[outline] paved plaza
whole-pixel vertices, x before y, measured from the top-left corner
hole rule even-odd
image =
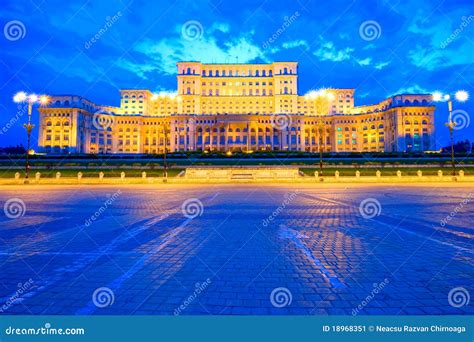
[[[473,314],[474,308],[468,297],[474,293],[473,267],[474,189],[467,186],[341,185],[308,184],[285,185],[269,184],[179,185],[161,185],[73,186],[48,186],[4,187],[0,189],[0,293],[0,314],[59,314],[214,315],[384,315]]]

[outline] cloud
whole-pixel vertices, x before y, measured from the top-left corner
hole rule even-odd
[[[474,57],[471,40],[466,39],[471,34],[467,31],[472,30],[470,17],[474,20],[474,16],[465,17],[463,11],[454,11],[456,12],[447,13],[443,16],[435,16],[428,19],[423,15],[419,14],[413,17],[412,21],[407,30],[413,33],[421,38],[415,46],[408,51],[408,57],[412,64],[417,67],[432,71],[441,68],[471,64]],[[424,40],[427,43],[423,44]]]
[[[309,44],[304,40],[295,40],[293,41],[285,42],[282,44],[282,48],[286,49],[290,49],[298,47],[303,47],[306,49],[310,48],[309,47]]]
[[[427,89],[417,84],[414,84],[414,85],[400,88],[395,92],[389,95],[390,96],[398,94],[430,94],[434,92],[432,91]]]
[[[362,66],[366,66],[370,65],[372,60],[371,58],[367,57],[367,58],[360,60],[356,60],[357,63]]]
[[[379,62],[375,64],[375,69],[380,70],[381,70],[387,66],[392,62],[388,61],[385,61],[387,62]]]
[[[351,55],[354,50],[353,48],[348,47],[340,49],[337,49],[332,41],[325,41],[320,37],[321,42],[320,46],[317,50],[312,53],[322,61],[329,61],[338,62],[350,59]]]
[[[121,59],[117,64],[120,68],[135,72],[142,78],[146,79],[148,73],[157,71],[164,74],[173,75],[176,73],[176,63],[179,61],[200,61],[204,63],[221,62],[232,62],[247,63],[258,60],[264,61],[268,60],[261,48],[254,43],[251,34],[242,34],[238,37],[229,39],[222,43],[218,43],[217,39],[208,32],[213,30],[208,30],[201,38],[193,40],[187,40],[180,36],[155,40],[147,39],[139,43],[135,46],[134,51],[140,55],[144,61],[140,63],[126,59]],[[214,30],[218,30],[222,33],[229,28],[226,24],[218,24]]]
[[[408,56],[412,64],[418,67],[431,71],[441,68],[445,68],[455,66],[471,64],[474,57],[474,55],[471,44],[468,42],[462,44],[455,49],[454,48],[448,49],[436,49],[423,47],[418,45],[413,49],[409,51]]]
[[[126,59],[122,57],[116,63],[117,66],[125,70],[127,70],[135,74],[139,77],[143,79],[148,79],[147,74],[151,72],[158,71],[160,70],[158,66],[156,64],[152,63],[137,63],[133,61],[129,60]]]
[[[223,33],[229,33],[230,31],[230,26],[228,23],[224,23],[216,22],[209,28],[208,32],[211,33],[218,31],[222,32]]]

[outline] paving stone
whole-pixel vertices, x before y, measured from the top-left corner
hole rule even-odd
[[[444,227],[439,223],[458,207],[467,191],[464,187],[398,186],[349,185],[345,186],[291,185],[176,186],[170,185],[157,187],[123,187],[119,196],[102,211],[104,202],[119,190],[119,186],[42,189],[5,189],[0,192],[0,205],[12,198],[22,198],[27,209],[24,216],[17,219],[0,216],[0,261],[2,277],[0,284],[0,304],[6,303],[18,290],[18,286],[32,280],[32,285],[3,314],[151,314],[320,315],[351,315],[356,308],[361,315],[432,314],[474,314],[474,307],[470,305],[458,308],[449,305],[448,294],[454,288],[461,287],[472,291],[474,283],[472,276],[472,225],[474,213],[464,205]],[[181,205],[188,199],[199,199],[203,210],[192,220],[184,216]],[[375,199],[380,205],[380,212],[372,218],[363,217],[358,207],[365,199]],[[111,302],[103,308],[93,303],[93,293],[102,287]],[[99,212],[97,220],[87,227],[84,221]],[[297,187],[299,192],[291,196]]]

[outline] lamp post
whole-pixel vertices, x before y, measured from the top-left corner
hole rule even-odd
[[[320,89],[308,92],[305,96],[306,101],[315,101],[314,104],[316,112],[320,115],[326,115],[330,114],[332,102],[335,98],[334,93],[329,89]],[[323,134],[325,131],[325,123],[322,117],[317,123],[319,138],[319,166],[320,180],[323,180],[323,143],[325,146]]]
[[[168,140],[168,128],[165,124],[164,129],[164,146],[163,165],[163,182],[167,182],[168,174],[167,152]]]
[[[27,144],[25,166],[25,175],[24,184],[29,184],[29,177],[30,165],[29,160],[31,141],[31,133],[35,125],[31,123],[32,111],[33,105],[38,102],[42,105],[46,105],[49,101],[48,97],[44,95],[40,96],[33,94],[28,94],[24,92],[19,92],[14,96],[13,101],[16,103],[28,103],[28,118],[27,123],[22,126],[26,129],[27,135]]]
[[[323,142],[324,125],[323,121],[318,121],[318,133],[319,137],[318,141],[319,151],[319,172],[321,179],[323,176]]]
[[[443,94],[439,92],[435,92],[432,96],[433,101],[439,102],[442,101],[446,101],[448,104],[448,112],[449,110],[448,122],[444,125],[449,128],[451,151],[451,156],[452,176],[455,177],[456,175],[455,157],[454,146],[454,137],[453,132],[457,124],[453,121],[452,108],[452,96],[449,94]],[[462,90],[455,93],[454,98],[460,102],[464,102],[468,100],[469,96],[468,92]]]

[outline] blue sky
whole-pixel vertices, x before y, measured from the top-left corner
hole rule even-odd
[[[153,91],[176,89],[175,62],[182,60],[200,60],[204,62],[262,62],[291,60],[299,62],[299,90],[302,95],[309,90],[322,87],[356,88],[356,105],[375,103],[390,95],[398,93],[430,93],[436,90],[452,92],[462,88],[474,95],[474,5],[469,0],[457,1],[272,1],[244,0],[178,1],[110,0],[96,1],[74,0],[1,0],[0,21],[3,34],[0,39],[0,147],[23,142],[25,116],[18,116],[18,107],[12,101],[13,94],[19,90],[49,94],[75,94],[84,96],[99,104],[118,105],[120,88],[147,88]],[[447,103],[440,103],[436,115],[437,137],[440,145],[447,143],[447,131],[444,125],[447,115]],[[474,138],[474,117],[468,127],[456,131],[456,139]],[[464,110],[468,116],[474,113],[472,98],[464,104],[454,103],[455,109]],[[8,30],[16,26],[20,28],[20,33]],[[99,38],[92,42],[95,35]]]

